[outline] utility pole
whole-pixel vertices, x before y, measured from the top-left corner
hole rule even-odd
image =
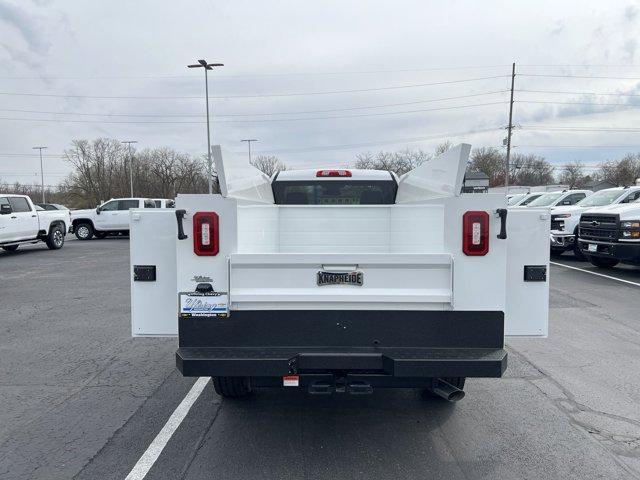
[[[206,111],[207,122],[207,144],[208,174],[208,188],[209,194],[213,194],[213,185],[212,180],[213,172],[211,156],[211,150],[209,108],[208,85],[208,70],[213,70],[213,67],[220,67],[225,65],[221,63],[208,63],[206,60],[200,59],[197,64],[188,65],[187,68],[204,68],[205,76]]]
[[[514,98],[515,67],[515,61],[512,65],[511,87],[510,94],[509,121],[507,129],[508,130],[507,141],[506,159],[505,174],[505,193],[508,193],[509,182],[510,160],[511,144],[512,132],[513,126],[512,121]]]
[[[42,202],[45,203],[45,190],[44,186],[43,167],[43,163],[42,150],[48,148],[45,146],[39,146],[37,147],[33,147],[33,149],[38,149],[39,151],[41,175],[41,182],[42,198]]]
[[[138,143],[137,141],[130,140],[128,141],[124,141],[120,142],[123,144],[127,144],[128,146],[129,159],[130,167],[130,195],[132,199],[133,197],[133,163],[132,165],[133,160],[133,156],[131,144]]]
[[[248,143],[248,147],[249,163],[251,164],[252,157],[251,156],[251,142],[256,142],[259,140],[257,139],[241,139],[241,142],[246,142]]]

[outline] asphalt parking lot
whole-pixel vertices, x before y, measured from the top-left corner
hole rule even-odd
[[[509,366],[505,379],[469,379],[466,398],[455,405],[428,398],[413,390],[376,391],[370,396],[312,396],[296,391],[263,390],[242,401],[221,400],[208,383],[146,475],[146,479],[263,478],[353,478],[410,479],[421,478],[514,479],[633,479],[640,475],[640,269],[612,269],[606,278],[575,269],[593,270],[568,256],[557,258],[551,269],[550,335],[548,339],[508,339]],[[16,253],[0,252],[0,302],[0,479],[123,479],[139,461],[197,380],[181,378],[174,366],[175,339],[130,339],[129,308],[128,239],[115,238],[82,242],[69,239],[61,251],[50,251],[43,245],[23,247]]]

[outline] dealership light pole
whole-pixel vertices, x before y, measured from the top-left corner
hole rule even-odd
[[[241,142],[247,142],[248,146],[249,163],[251,164],[252,157],[251,156],[251,142],[256,142],[260,140],[256,139],[241,139]]]
[[[209,195],[213,193],[212,175],[213,177],[211,154],[211,150],[209,108],[208,85],[208,70],[213,70],[213,67],[220,67],[225,65],[221,63],[208,63],[206,60],[200,59],[197,64],[188,65],[188,68],[204,68],[205,76],[206,111],[207,123],[207,146],[208,174],[208,187]]]
[[[124,141],[120,142],[123,144],[127,144],[128,146],[129,159],[130,167],[130,195],[132,199],[133,197],[133,156],[131,144],[137,143],[139,142],[132,140],[128,140],[130,141]]]
[[[43,167],[43,163],[42,150],[48,148],[45,146],[36,146],[38,147],[33,147],[33,149],[37,149],[39,150],[41,175],[41,182],[42,198],[42,202],[45,203],[45,191],[44,186]]]

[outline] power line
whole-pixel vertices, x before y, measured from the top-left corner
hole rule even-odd
[[[563,94],[576,95],[581,95],[604,96],[617,96],[636,97],[640,97],[640,94],[634,94],[607,92],[591,92],[569,91],[563,91],[541,90],[534,90],[520,89],[516,89],[516,92],[539,93]]]
[[[517,147],[528,148],[573,148],[577,149],[596,148],[611,148],[622,149],[627,148],[636,149],[634,148],[640,149],[640,145],[517,145]]]
[[[419,113],[477,107],[505,104],[509,102],[489,102],[487,103],[473,104],[456,106],[393,112],[364,113],[364,114],[327,116],[319,117],[303,117],[295,118],[260,120],[249,119],[241,120],[213,120],[214,123],[261,123],[303,121],[352,118],[370,117]],[[0,120],[13,121],[36,122],[72,123],[101,124],[202,124],[207,121],[124,121],[102,120],[84,120],[62,119],[35,119],[4,117],[0,117]]]
[[[210,96],[210,98],[222,99],[233,98],[258,98],[277,97],[304,96],[323,95],[383,91],[441,85],[470,82],[509,77],[506,75],[499,75],[497,76],[490,76],[426,83],[359,89],[305,92],[297,92],[270,94],[238,95]],[[11,96],[25,96],[42,97],[65,98],[104,99],[148,99],[157,100],[180,99],[198,99],[202,100],[203,96],[107,96],[48,94],[16,92],[0,92],[0,95]]]
[[[580,105],[603,106],[616,106],[630,108],[640,108],[640,104],[637,105],[624,103],[609,103],[587,102],[573,102],[551,101],[543,101],[521,100],[517,100],[516,103],[535,104],[545,104],[568,105]]]
[[[448,71],[503,68],[510,66],[507,64],[500,65],[487,65],[439,67],[375,70],[351,71],[306,72],[279,72],[224,74],[220,74],[216,76],[227,78],[264,77],[310,76],[328,76],[351,75],[421,72],[432,71]],[[2,76],[0,79],[9,80],[27,80],[31,79],[36,80],[98,80],[102,79],[109,80],[113,80],[122,79],[126,80],[137,79],[173,79],[194,78],[189,75],[161,74],[155,74],[152,75],[110,76]]]
[[[298,153],[337,150],[343,150],[380,145],[410,143],[454,137],[458,137],[466,135],[472,135],[490,132],[495,132],[501,130],[501,127],[493,127],[491,128],[479,129],[464,131],[432,134],[428,136],[389,140],[383,140],[371,142],[365,142],[348,144],[326,145],[310,147],[292,148],[284,148],[265,150],[253,153],[259,154],[292,153]]]
[[[532,125],[528,126],[523,124],[520,128],[530,130],[546,130],[569,131],[583,131],[588,132],[592,131],[611,132],[640,132],[640,128],[601,127],[599,126],[595,127],[567,126],[556,126]]]
[[[248,113],[244,114],[216,114],[217,117],[260,116],[283,115],[324,113],[370,109],[412,105],[426,103],[491,95],[500,93],[504,93],[510,90],[499,90],[488,92],[430,99],[407,102],[365,106],[317,110],[278,112]],[[0,111],[6,112],[23,113],[30,113],[64,115],[93,116],[122,117],[203,117],[205,114],[163,114],[159,113],[145,114],[105,113],[63,112],[34,110],[12,109],[0,109]]]
[[[528,77],[534,77],[557,78],[569,78],[592,79],[600,79],[623,80],[640,80],[640,77],[625,77],[603,76],[574,75],[568,74],[519,74],[519,76]]]

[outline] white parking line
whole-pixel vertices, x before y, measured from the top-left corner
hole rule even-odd
[[[570,266],[560,263],[554,262],[550,262],[551,264],[563,267],[574,270],[576,270],[590,274],[610,279],[616,281],[636,286],[640,287],[640,283],[627,280],[595,272],[576,267]]]
[[[201,394],[209,381],[209,377],[200,377],[195,383],[179,405],[174,411],[161,430],[151,443],[147,449],[127,476],[125,480],[143,480],[162,452],[168,442],[188,413],[195,402]]]

